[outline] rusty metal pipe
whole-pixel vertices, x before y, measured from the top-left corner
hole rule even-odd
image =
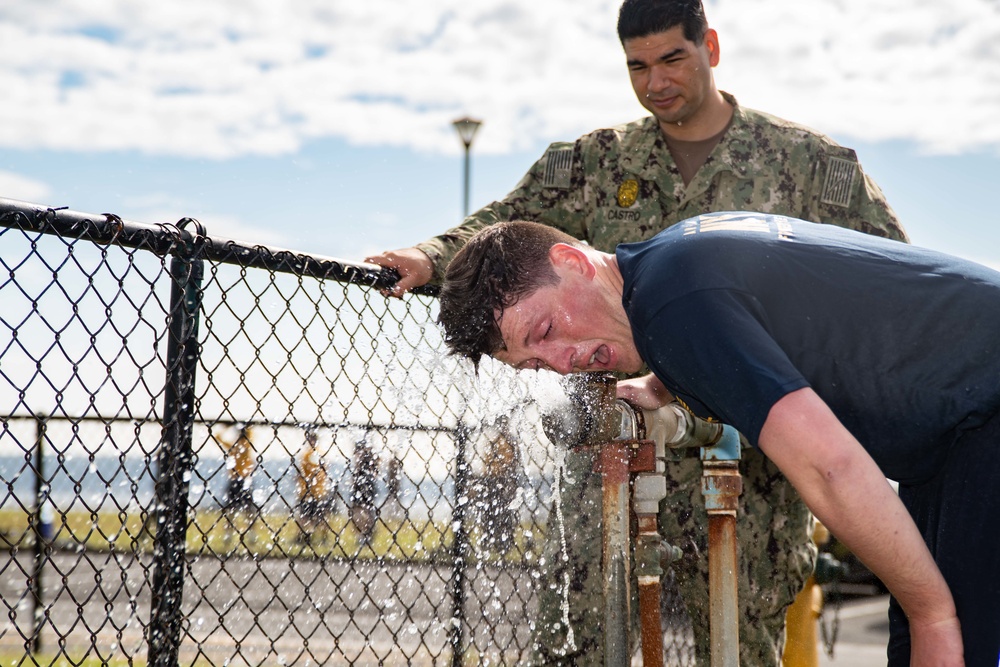
[[[600,451],[600,460],[603,482],[603,503],[602,507],[603,531],[603,548],[605,611],[605,663],[608,667],[626,665],[630,663],[631,645],[629,637],[630,609],[630,596],[629,511],[629,456],[628,445],[612,441],[603,445]]]
[[[641,646],[644,667],[663,667],[664,662],[660,599],[664,563],[667,559],[668,548],[658,531],[658,514],[660,502],[666,497],[665,462],[665,444],[646,439],[645,419],[643,413],[624,400],[619,399],[616,404],[622,415],[620,440],[631,445],[630,470],[633,474],[632,505],[637,521],[637,532],[635,546],[635,573],[637,579]],[[679,550],[673,549],[668,552],[679,557]]]
[[[663,667],[664,663],[662,629],[660,607],[663,545],[657,529],[657,520],[656,515],[645,514],[638,516],[639,528],[636,545],[636,571],[638,583],[640,629],[641,635],[641,648],[644,667]]]
[[[739,667],[739,639],[737,573],[736,520],[739,496],[742,490],[742,482],[738,467],[740,452],[739,435],[727,425],[720,441],[715,446],[702,448],[703,473],[702,484],[709,521],[709,556],[711,667]]]
[[[739,666],[738,649],[734,652],[730,647],[738,647],[737,577],[735,568],[736,558],[736,517],[725,515],[709,515],[709,560],[711,647],[711,667],[720,667]]]
[[[638,522],[638,532],[635,549],[635,568],[639,589],[639,613],[644,665],[660,667],[664,664],[660,603],[663,569],[669,563],[682,557],[679,549],[664,542],[658,531],[658,514],[660,502],[666,497],[665,470],[666,448],[699,447],[703,449],[715,447],[723,436],[723,425],[697,418],[677,403],[671,403],[654,410],[641,410],[626,401],[618,400],[622,415],[622,433],[619,439],[633,442],[631,469],[634,474],[633,506]],[[735,588],[730,595],[721,596],[735,607]]]
[[[584,423],[582,445],[597,448],[596,464],[602,475],[602,539],[604,607],[604,665],[617,667],[630,664],[631,648],[629,633],[631,596],[630,592],[629,507],[629,446],[619,440],[621,429],[620,413],[616,408],[615,388],[617,383],[612,375],[595,373],[578,376],[575,389],[582,401]]]

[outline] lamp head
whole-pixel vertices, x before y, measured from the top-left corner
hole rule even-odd
[[[468,117],[464,117],[456,120],[452,123],[459,135],[461,140],[466,148],[470,147],[474,137],[478,129],[482,123],[482,121]]]

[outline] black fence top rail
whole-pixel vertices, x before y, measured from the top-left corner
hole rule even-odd
[[[399,278],[397,271],[370,264],[303,254],[290,250],[259,244],[248,244],[237,240],[208,235],[203,224],[192,218],[184,218],[175,223],[149,224],[125,220],[112,213],[93,214],[74,211],[64,207],[55,208],[0,197],[0,226],[87,240],[106,245],[113,244],[134,248],[141,248],[162,256],[183,253],[191,257],[233,263],[246,267],[369,286],[378,289],[390,288]],[[436,296],[439,290],[436,286],[425,286],[413,291],[418,294]]]

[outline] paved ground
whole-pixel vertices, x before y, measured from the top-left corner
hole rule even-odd
[[[231,558],[191,558],[184,581],[182,610],[185,660],[205,654],[217,665],[296,664],[418,666],[438,663],[451,649],[451,567],[426,564],[277,558]],[[48,559],[41,576],[43,584],[42,651],[55,651],[59,642],[92,656],[145,656],[154,570],[150,556],[59,550]],[[507,663],[505,650],[518,655],[530,640],[529,620],[535,616],[531,572],[482,566],[467,571],[465,645],[475,644],[482,654],[496,654],[490,664]],[[22,650],[33,635],[35,605],[28,583],[35,575],[32,553],[0,551],[0,654]]]
[[[397,662],[385,659],[381,664],[432,664],[448,651],[449,632],[440,619],[448,615],[448,571],[417,565],[387,565],[275,559],[232,559],[195,559],[184,588],[189,595],[185,610],[187,642],[203,653],[221,656],[217,663],[250,664],[261,658],[292,656],[285,663],[321,661],[331,666],[353,659],[362,665],[373,647],[384,647],[383,658],[395,652],[406,655]],[[96,636],[110,651],[140,656],[145,654],[143,629],[148,625],[150,566],[148,558],[129,558],[108,554],[59,552],[50,560],[44,580],[61,591],[53,598],[48,595],[44,643],[50,645],[59,634],[73,640],[78,634],[88,646]],[[883,667],[888,636],[887,595],[845,602],[836,614],[829,606],[822,619],[829,629],[838,617],[837,639],[832,659],[820,646],[820,667]],[[497,573],[470,581],[479,604],[469,605],[470,616],[490,621],[476,624],[475,640],[485,647],[497,639],[486,636],[487,627],[522,646],[529,640],[527,627],[501,618],[511,605],[522,605],[522,611],[512,615],[523,620],[532,616],[533,595],[517,595],[523,584],[511,573]],[[24,553],[0,562],[0,598],[6,619],[0,620],[0,650],[17,650],[31,634],[31,599],[24,586],[31,564]]]
[[[886,647],[888,639],[888,622],[887,618],[888,596],[878,596],[845,603],[839,610],[839,629],[832,659],[827,655],[824,649],[820,647],[820,667],[884,667],[886,663]],[[833,619],[832,609],[827,609],[823,620],[829,627]]]

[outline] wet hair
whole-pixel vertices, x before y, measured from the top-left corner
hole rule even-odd
[[[620,8],[617,27],[619,39],[623,44],[627,40],[665,32],[678,25],[682,26],[685,39],[696,44],[701,43],[708,28],[703,5],[701,0],[625,0]]]
[[[444,339],[451,353],[467,357],[477,364],[483,355],[490,356],[505,347],[498,323],[503,311],[542,287],[557,284],[558,278],[549,259],[549,250],[557,243],[581,245],[575,238],[546,225],[524,221],[513,221],[494,224],[478,232],[456,255],[447,267],[440,295],[440,310],[438,320],[444,329]]]

